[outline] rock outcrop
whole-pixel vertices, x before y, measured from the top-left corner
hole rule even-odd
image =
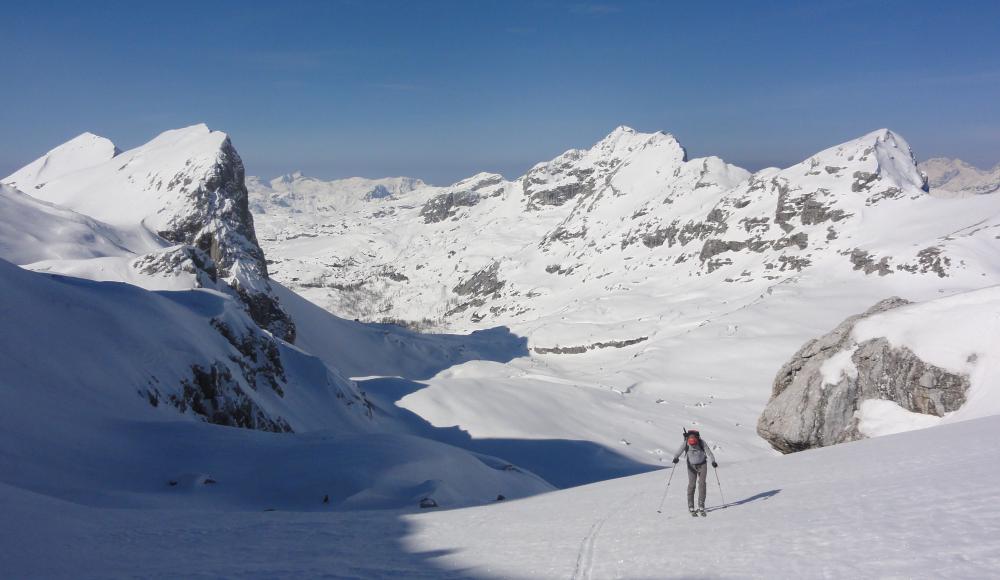
[[[218,288],[236,295],[257,324],[291,343],[295,338],[295,325],[281,307],[271,287],[265,257],[257,239],[249,204],[243,163],[227,134],[198,125],[163,133],[146,144],[121,153],[109,140],[86,133],[56,148],[3,180],[35,198],[81,213],[129,235],[134,242],[125,250],[144,257],[136,262],[146,274],[153,272],[166,276],[187,272],[201,264],[212,265],[193,278],[197,284],[207,280],[224,283]],[[194,248],[210,259],[194,255]],[[160,239],[148,241],[150,232]],[[167,254],[160,257],[151,255],[163,251]],[[176,263],[178,270],[168,269]],[[190,246],[179,250],[175,246]]]
[[[894,346],[885,338],[870,338],[859,343],[852,332],[862,319],[909,304],[906,300],[894,297],[881,301],[863,314],[850,317],[828,334],[807,343],[781,369],[775,379],[771,398],[758,422],[757,432],[777,450],[787,453],[859,439],[864,437],[859,430],[857,413],[863,401],[873,399],[892,401],[908,411],[939,416],[957,409],[965,402],[965,394],[969,387],[969,376],[951,372],[924,361],[908,348]]]

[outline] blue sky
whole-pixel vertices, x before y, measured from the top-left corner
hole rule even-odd
[[[410,175],[445,184],[482,169],[513,177],[569,148],[589,146],[619,124],[674,133],[692,156],[715,155],[751,169],[794,163],[819,150],[884,126],[906,136],[919,158],[957,156],[984,167],[1000,163],[1000,2],[841,1],[837,2],[517,2],[513,1],[423,2],[327,1],[16,2],[0,0],[3,23],[0,38],[0,176],[6,174],[82,131],[106,135],[124,149],[140,144],[163,130],[203,122],[230,133],[250,172],[268,177],[298,169],[320,177]]]

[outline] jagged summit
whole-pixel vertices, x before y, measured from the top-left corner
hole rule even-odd
[[[686,151],[672,135],[665,133],[641,133],[625,126],[620,126],[587,150],[571,149],[550,161],[536,164],[521,180],[527,208],[534,211],[560,206],[573,199],[580,200],[590,198],[613,178],[633,190],[638,189],[638,182],[644,182],[643,189],[648,189],[652,182],[673,174],[687,159]]]
[[[620,125],[594,146],[591,151],[597,149],[615,155],[622,156],[642,148],[654,145],[664,144],[668,148],[674,148],[682,152],[681,162],[687,160],[686,152],[679,142],[672,134],[661,131],[650,133],[640,132],[626,125]]]
[[[870,189],[869,184],[876,179],[898,188],[908,188],[913,187],[926,191],[927,185],[926,180],[917,167],[916,160],[908,143],[902,137],[888,129],[879,129],[860,137],[822,151],[790,169],[807,166],[807,173],[819,170],[832,174],[837,172],[838,168],[850,168],[853,173],[860,173],[855,177],[858,182],[852,190]]]
[[[59,147],[14,175],[18,189],[46,202],[57,204],[131,234],[132,244],[129,249],[137,254],[161,252],[165,246],[193,246],[203,254],[192,268],[210,270],[229,285],[245,303],[256,321],[279,336],[294,341],[294,327],[271,294],[265,258],[256,238],[252,215],[249,209],[243,162],[225,132],[211,131],[204,123],[166,131],[141,146],[116,154],[111,142],[95,136],[78,138]],[[144,264],[143,269],[176,269],[177,255],[162,255],[153,259],[156,265]],[[67,162],[65,152],[75,152]],[[54,164],[58,171],[46,169]]]

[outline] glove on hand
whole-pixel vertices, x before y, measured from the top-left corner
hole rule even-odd
[[[712,465],[713,468],[717,468],[718,467],[718,463],[717,462],[713,462]]]
[[[672,462],[675,464],[676,464],[680,461],[679,460],[678,458],[674,458]]]

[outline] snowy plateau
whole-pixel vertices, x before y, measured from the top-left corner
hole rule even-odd
[[[164,133],[126,152],[99,135],[82,134],[0,181],[0,576],[7,578],[940,578],[990,578],[1000,576],[1000,452],[989,443],[1000,431],[1000,174],[946,158],[920,163],[902,136],[884,128],[825,150],[789,167],[749,172],[715,157],[691,158],[674,136],[619,127],[590,148],[569,150],[514,179],[484,172],[441,188],[414,178],[320,180],[295,173],[269,180],[248,175],[229,135],[197,125]],[[690,518],[685,505],[686,469],[671,462],[686,428],[700,429],[720,465],[710,471],[707,517]]]

